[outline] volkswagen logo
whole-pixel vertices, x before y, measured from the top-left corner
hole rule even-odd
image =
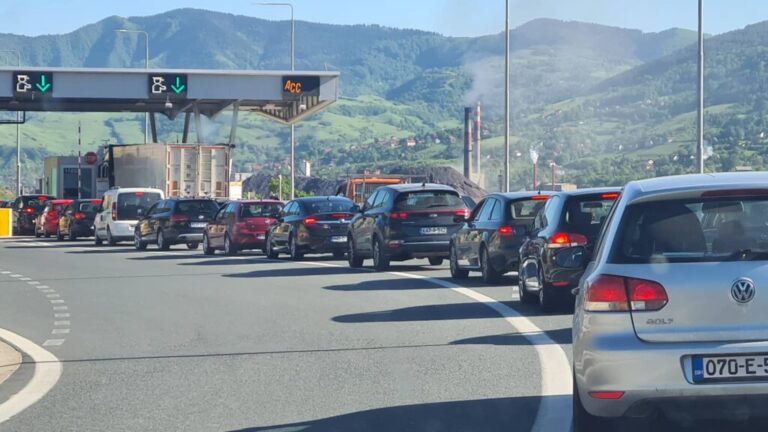
[[[755,287],[754,283],[751,279],[745,278],[739,278],[732,284],[731,289],[731,295],[735,301],[741,304],[745,304],[753,300],[755,293]]]

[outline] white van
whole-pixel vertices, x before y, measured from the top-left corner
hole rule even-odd
[[[96,245],[100,245],[106,240],[109,245],[114,245],[121,241],[133,241],[135,227],[138,221],[154,203],[165,198],[162,190],[150,188],[113,188],[104,193],[99,211],[94,222],[94,236]]]

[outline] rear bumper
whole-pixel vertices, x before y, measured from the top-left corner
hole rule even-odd
[[[391,259],[398,260],[400,259],[405,260],[413,258],[428,258],[430,257],[449,258],[449,240],[435,240],[425,241],[410,241],[390,240],[387,245],[387,249]]]
[[[299,247],[305,252],[320,253],[329,253],[338,251],[342,251],[346,252],[348,248],[348,244],[346,240],[346,235],[340,235],[328,236],[306,236],[298,242]],[[344,237],[346,241],[340,242],[342,241],[337,242],[331,241],[335,237]]]
[[[164,230],[163,233],[168,242],[172,244],[177,244],[195,242],[202,242],[203,238],[204,228],[196,229],[191,229],[174,229]]]
[[[93,227],[93,223],[89,221],[89,222],[76,223],[71,226],[72,233],[79,237],[86,237],[93,236],[94,232]]]
[[[582,402],[586,410],[594,415],[606,417],[645,417],[657,409],[672,417],[704,418],[746,418],[766,414],[765,405],[768,400],[768,382],[693,384],[692,355],[715,355],[768,353],[768,343],[703,343],[657,344],[640,341],[633,333],[601,334],[598,338],[583,334],[574,347],[575,376]],[[589,397],[589,391],[622,391],[626,393],[618,400],[600,400]]]
[[[112,221],[108,226],[111,234],[114,239],[119,240],[133,240],[135,227],[137,225],[137,221]],[[101,236],[105,236],[105,234],[101,234]]]
[[[236,245],[239,249],[261,249],[265,247],[266,232],[256,232],[252,233],[240,233],[233,235],[232,239],[232,243]]]

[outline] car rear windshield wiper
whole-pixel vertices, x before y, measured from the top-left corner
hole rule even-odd
[[[741,249],[731,254],[731,258],[735,260],[747,261],[760,260],[768,260],[768,250],[759,250],[745,249]]]

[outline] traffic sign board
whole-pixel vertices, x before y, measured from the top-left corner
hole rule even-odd
[[[53,92],[54,86],[53,74],[48,72],[28,72],[21,71],[13,73],[13,96],[19,98],[31,98],[50,97]]]
[[[320,80],[320,76],[284,76],[282,79],[282,92],[284,100],[294,100],[298,99],[302,96],[319,96]]]
[[[187,78],[187,74],[151,74],[149,77],[149,94],[150,98],[175,99],[181,99],[186,98],[188,89]]]
[[[92,165],[96,164],[98,158],[96,153],[94,152],[89,152],[85,154],[85,161],[88,165]]]

